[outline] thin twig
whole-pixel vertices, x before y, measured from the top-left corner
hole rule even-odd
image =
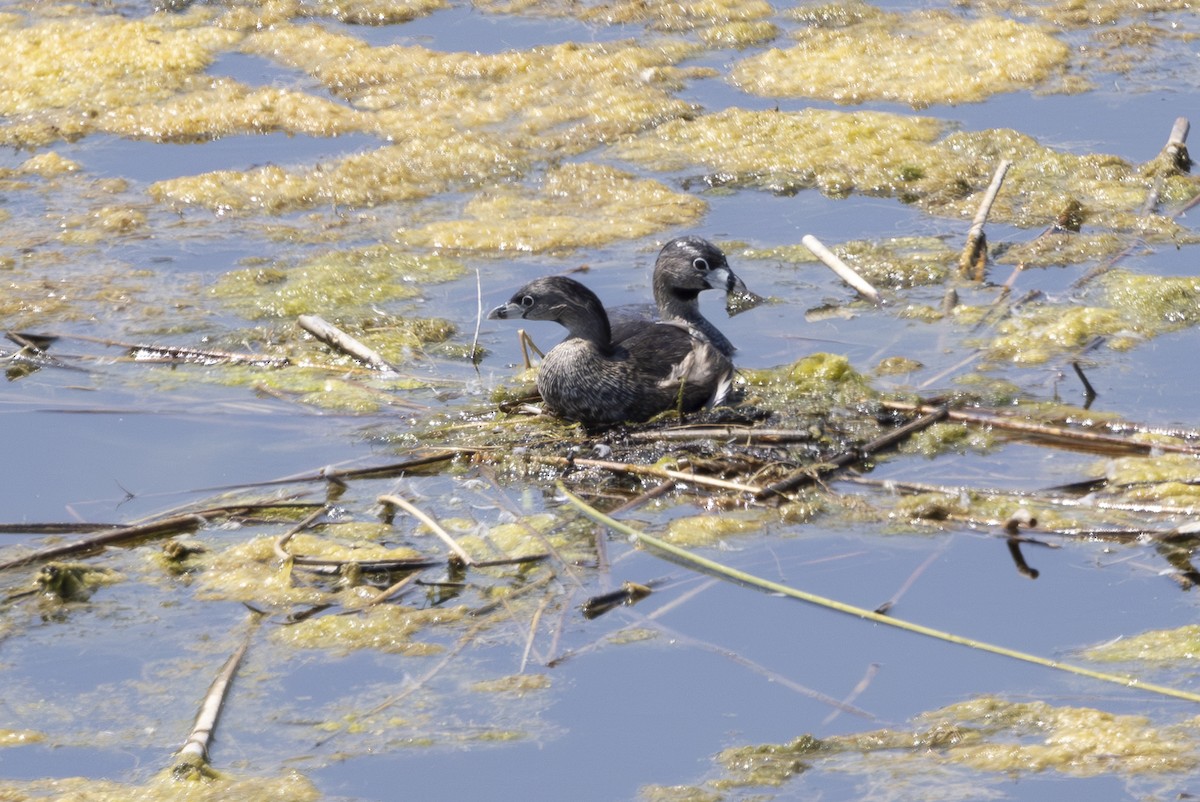
[[[1185,164],[1190,165],[1185,144],[1190,125],[1185,117],[1178,117],[1174,123],[1163,151],[1175,169],[1182,169]],[[1104,262],[1089,270],[1071,285],[1074,290],[1079,288],[1111,270],[1123,259],[1135,250],[1137,243],[1132,242]],[[1160,175],[1156,184],[1147,195],[1147,199],[1142,209],[1143,215],[1149,215],[1157,205],[1163,179]],[[1199,194],[1188,203],[1172,211],[1167,217],[1174,218],[1184,214],[1200,201]]]
[[[374,606],[389,600],[395,597],[418,579],[420,575],[420,571],[414,571],[385,589],[381,590],[373,597],[362,605],[360,609],[365,609],[369,607]]]
[[[641,431],[626,432],[623,437],[629,440],[639,442],[657,442],[666,440],[679,441],[714,439],[731,441],[736,440],[746,445],[751,445],[755,442],[764,443],[779,443],[810,442],[816,438],[811,430],[803,429],[781,429],[759,428],[743,425],[728,425],[720,426],[705,425],[692,427],[678,427]]]
[[[323,504],[290,529],[276,540],[273,547],[276,557],[285,562],[294,559],[293,555],[284,548],[294,536],[310,527],[316,520],[329,511],[329,505]]]
[[[843,697],[841,701],[843,705],[850,705],[868,688],[879,670],[879,664],[873,663],[868,666],[864,675],[847,696]],[[823,725],[828,725],[837,718],[841,711],[840,709],[834,709],[822,722]]]

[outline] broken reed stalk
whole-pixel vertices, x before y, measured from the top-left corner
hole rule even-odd
[[[1145,682],[1134,677],[1105,673],[1018,651],[946,632],[827,598],[759,577],[698,555],[635,529],[602,513],[572,494],[559,481],[558,490],[587,517],[627,536],[643,547],[700,572],[721,577],[739,584],[813,604],[873,622],[971,648],[1137,690],[1141,690],[1200,704],[1200,694]]]
[[[1175,121],[1168,138],[1167,142],[1162,151],[1162,155],[1172,170],[1176,173],[1188,172],[1191,162],[1186,145],[1186,140],[1191,125],[1186,117],[1179,117]],[[1158,173],[1155,183],[1141,210],[1143,215],[1149,215],[1158,205],[1162,188],[1168,176],[1168,173]]]
[[[384,372],[395,373],[397,369],[375,351],[335,326],[316,315],[300,315],[297,322],[300,327],[328,345],[348,355],[371,368]]]
[[[1175,120],[1163,152],[1175,169],[1185,173],[1190,167],[1190,162],[1185,145],[1190,126],[1187,118],[1180,117]],[[1113,269],[1119,261],[1134,251],[1138,243],[1131,243],[1119,252],[1110,257],[1104,262],[1092,268],[1072,283],[1072,289],[1081,288],[1097,277]],[[1155,185],[1148,194],[1147,199],[1141,210],[1143,215],[1149,215],[1158,204],[1163,178],[1161,174]],[[1168,217],[1175,218],[1185,214],[1200,201],[1200,193],[1182,206],[1171,211]]]
[[[437,521],[399,495],[393,494],[388,494],[377,497],[378,502],[386,507],[398,507],[417,519],[432,531],[438,538],[442,540],[465,566],[473,565],[475,561]]]
[[[735,492],[755,494],[761,493],[763,488],[699,474],[631,463],[620,463],[602,460],[535,455],[527,455],[525,459],[540,464],[570,469],[577,467],[591,467],[616,473],[643,475],[689,483]]]
[[[414,583],[420,576],[420,571],[414,571],[390,586],[382,590],[378,591],[376,595],[362,605],[362,609],[374,606],[389,600],[397,596],[410,585]]]
[[[477,316],[471,348],[471,354],[472,362],[478,372],[478,366],[482,356],[478,349],[478,343],[481,324],[483,317],[483,309],[481,277],[478,267],[476,270],[477,296]]]
[[[877,305],[881,305],[882,299],[877,290],[856,271],[848,265],[822,243],[814,235],[805,235],[802,239],[802,244],[830,269],[864,298]]]
[[[205,518],[195,514],[185,514],[137,525],[120,527],[81,541],[49,547],[24,556],[0,564],[0,571],[65,557],[95,552],[109,546],[125,544],[143,539],[194,531],[205,523]]]
[[[984,425],[997,429],[1021,433],[1036,437],[1049,438],[1069,445],[1073,444],[1081,448],[1107,450],[1118,449],[1144,454],[1159,451],[1196,455],[1200,453],[1200,446],[1157,442],[1138,442],[1116,435],[1075,430],[1066,427],[1022,421],[996,414],[958,410],[947,410],[947,417],[952,420],[975,425]],[[900,402],[885,401],[881,404],[888,409],[906,412],[926,413],[938,409],[929,405]]]
[[[987,261],[986,252],[986,238],[984,227],[1007,172],[1013,161],[1005,159],[1000,162],[982,199],[968,233],[966,243],[959,260],[959,274],[966,276],[974,267],[974,280],[982,281],[985,275]]]
[[[294,536],[308,528],[319,518],[329,511],[329,504],[323,504],[290,529],[276,540],[273,547],[276,556],[284,562],[294,559],[293,555],[284,548]]]
[[[64,339],[126,349],[136,360],[139,354],[157,355],[170,360],[189,362],[245,364],[268,367],[285,367],[292,364],[288,358],[187,347],[137,343],[80,335],[61,335]]]
[[[204,774],[209,762],[209,748],[219,715],[238,668],[263,617],[262,613],[252,611],[247,631],[238,649],[227,659],[206,693],[191,730],[183,746],[175,756],[176,763],[173,770],[177,778],[194,771]]]
[[[776,496],[782,497],[787,493],[859,462],[870,455],[887,448],[893,447],[917,432],[946,418],[949,410],[945,407],[921,409],[923,416],[895,428],[880,437],[852,450],[844,452],[826,462],[808,466],[797,470],[783,479],[754,493],[757,501]]]
[[[968,492],[978,495],[1018,499],[1022,501],[1030,501],[1050,506],[1081,507],[1093,509],[1180,516],[1195,516],[1200,510],[1193,506],[1184,507],[1111,501],[1093,498],[1082,499],[1048,495],[1043,492],[1034,492],[973,487]],[[858,484],[907,493],[938,493],[951,497],[958,497],[968,488],[913,482],[904,482],[888,479],[878,479],[862,476],[853,476],[846,479]]]

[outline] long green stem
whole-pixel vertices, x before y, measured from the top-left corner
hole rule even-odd
[[[771,593],[776,593],[868,620],[941,640],[1102,681],[1194,702],[1200,703],[1200,694],[1145,682],[1133,677],[1096,671],[945,632],[817,595],[759,577],[700,556],[635,529],[602,513],[568,491],[560,482],[558,489],[575,506],[591,519],[632,538],[640,544],[699,570]]]

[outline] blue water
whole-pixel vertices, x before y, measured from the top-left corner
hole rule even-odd
[[[417,721],[315,745],[325,735],[314,723],[355,714],[411,686],[438,660],[370,652],[339,656],[289,649],[272,640],[278,621],[263,625],[218,731],[213,764],[232,773],[274,775],[293,767],[312,778],[326,798],[384,800],[397,798],[633,800],[645,784],[697,784],[717,774],[710,758],[723,747],[910,725],[912,716],[980,694],[1141,713],[1167,725],[1195,714],[1193,707],[942,643],[726,583],[716,583],[661,619],[672,631],[625,645],[606,641],[699,585],[696,575],[611,538],[611,572],[572,565],[534,634],[530,670],[549,675],[550,688],[514,702],[478,695],[468,684],[520,671],[532,612],[489,630],[393,715]],[[193,384],[181,365],[175,386],[126,379],[147,366],[103,365],[87,375],[51,368],[5,384],[0,400],[4,438],[2,522],[133,521],[215,493],[213,488],[401,459],[410,415],[393,410],[363,417],[331,413],[253,391]],[[950,525],[947,532],[897,533],[892,522],[827,513],[797,524],[766,513],[754,534],[731,538],[711,555],[745,571],[871,609],[890,598],[930,556],[935,558],[891,611],[898,617],[1052,658],[1078,662],[1075,650],[1110,638],[1194,622],[1196,599],[1160,573],[1166,565],[1151,549],[1075,540],[1024,550],[1039,579],[1019,575],[997,533]],[[247,611],[234,601],[200,601],[191,582],[148,567],[147,549],[111,551],[103,560],[131,577],[57,620],[20,604],[7,611],[22,628],[1,642],[0,722],[45,731],[50,743],[0,750],[0,780],[82,776],[138,782],[166,763],[187,732],[197,701],[236,640]],[[750,369],[786,364],[817,350],[845,354],[863,372],[887,356],[906,356],[926,366],[911,377],[881,379],[879,385],[937,393],[975,367],[968,365],[925,388],[969,352],[955,323],[915,323],[896,312],[905,303],[939,305],[943,286],[911,289],[882,311],[852,305],[845,317],[813,315],[820,306],[847,307],[853,294],[824,267],[731,259],[746,285],[772,302],[727,319],[717,298],[703,298],[705,311],[739,347],[739,362]],[[1137,163],[1156,155],[1177,116],[1196,106],[1196,90],[1185,81],[1169,90],[1170,65],[1160,83],[1098,81],[1098,90],[1075,96],[1014,93],[976,104],[919,111],[966,129],[1013,128],[1068,151],[1110,153]],[[707,194],[710,212],[690,232],[761,248],[793,243],[810,233],[829,243],[922,233],[960,243],[970,221],[934,219],[891,199],[741,192]],[[136,196],[154,181],[213,170],[310,163],[378,147],[371,136],[322,138],[269,134],[182,145],[94,137],[57,148],[94,176],[126,178]],[[455,343],[470,343],[476,321],[476,269],[485,310],[533,275],[590,266],[586,279],[610,305],[645,300],[657,241],[684,231],[567,254],[465,256],[467,278],[428,289],[413,313],[447,316],[458,326]],[[1193,394],[1184,374],[1194,352],[1195,331],[1182,331],[1123,353],[1102,349],[1087,356],[1098,410],[1162,426],[1195,426]],[[644,35],[642,29],[483,13],[462,3],[404,25],[366,28],[324,23],[376,45],[402,44],[485,53],[565,42],[606,41]],[[1097,456],[1011,443],[985,453],[883,459],[870,478],[1029,490],[1098,476],[1105,466]],[[290,257],[319,247],[250,235],[214,216],[209,232],[175,237],[165,224],[145,238],[96,246],[97,258],[126,260],[166,281],[208,280],[253,258]],[[339,501],[348,515],[373,521],[376,495],[402,488],[434,506],[454,488],[452,515],[492,526],[509,515],[487,500],[499,494],[525,513],[555,507],[538,488],[464,467],[454,479],[358,482]],[[425,360],[413,372],[457,383],[418,396],[454,415],[512,376],[520,355],[513,327],[483,320],[479,342],[489,351],[476,374],[466,363]],[[979,777],[979,785],[1021,802],[1067,798],[1135,798],[1122,777],[1070,779],[1050,772],[1017,778]],[[641,582],[667,575],[673,582],[638,606],[586,622],[575,607],[587,596],[626,580]],[[324,93],[311,78],[256,57],[229,53],[215,62],[209,74]],[[871,778],[817,768],[775,792],[779,799],[860,799]],[[809,102],[750,97],[716,77],[688,82],[678,96],[711,111],[725,107],[800,109]],[[1066,359],[1005,374],[1039,399],[1081,400]],[[1122,268],[1168,275],[1195,274],[1194,246],[1131,253]],[[874,718],[841,712],[766,675],[770,672],[832,698],[843,698],[873,669],[871,684],[854,702]],[[1048,269],[1022,274],[1018,289],[1068,295],[1076,270]],[[111,333],[112,317],[100,309],[95,320],[71,322],[75,332]],[[204,534],[216,549],[248,535],[232,526]],[[889,504],[882,491],[841,483],[831,490]],[[544,347],[561,336],[549,323],[528,327]],[[407,224],[406,210],[381,209],[388,231]],[[1029,239],[1033,234],[995,226],[993,241]],[[0,547],[24,547],[41,539],[1,534]],[[514,742],[483,739],[491,729],[521,732]],[[743,54],[722,53],[697,61],[722,67]],[[1156,682],[1187,684],[1182,671],[1164,671]],[[12,573],[7,591],[25,586],[32,574]],[[449,649],[460,631],[429,636]],[[4,154],[0,166],[16,165],[25,155]],[[962,289],[986,302],[992,289]],[[579,651],[553,669],[546,660]],[[323,500],[321,484],[300,489]],[[909,113],[893,103],[870,107]]]

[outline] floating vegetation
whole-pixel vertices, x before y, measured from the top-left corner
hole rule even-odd
[[[498,251],[559,251],[599,246],[617,239],[632,239],[696,221],[708,207],[705,202],[690,195],[676,192],[658,181],[641,179],[610,167],[588,164],[571,164],[550,170],[535,189],[518,186],[503,187],[475,196],[465,207],[463,220],[432,224],[418,230],[398,232],[398,239],[410,245],[453,250]]]
[[[453,280],[465,272],[461,263],[441,257],[416,254],[385,245],[325,253],[297,266],[257,266],[231,271],[221,276],[211,290],[213,296],[251,320],[267,317],[293,318],[310,312],[339,317],[367,312],[382,303],[419,297],[422,287]]]
[[[570,16],[586,22],[616,25],[645,24],[652,30],[673,33],[695,32],[704,43],[713,47],[741,47],[769,41],[778,35],[778,27],[768,19],[772,13],[771,5],[761,0],[738,2],[734,0],[685,0],[681,2],[625,0],[602,0],[598,2],[580,3],[557,0],[477,0],[476,6],[493,13],[517,13],[542,17]]]
[[[826,25],[822,7],[806,7],[796,12],[800,20],[815,24],[795,34],[799,44],[787,49],[771,49],[736,64],[729,79],[742,89],[770,97],[801,96],[850,103],[879,100],[902,101],[918,108],[938,103],[950,104],[980,101],[993,94],[1038,86],[1066,65],[1070,51],[1066,44],[1039,28],[996,16],[970,21],[945,10],[913,15],[886,12],[858,3],[856,15],[836,14],[834,25]]]
[[[734,108],[688,119],[672,120],[616,148],[620,155],[656,170],[702,169],[709,184],[762,189],[788,194],[813,187],[835,198],[855,193],[896,198],[936,214],[963,217],[973,213],[997,163],[1004,158],[1014,162],[991,214],[992,220],[1030,227],[1051,225],[1068,202],[1076,201],[1088,210],[1090,223],[1173,244],[1178,236],[1190,242],[1193,235],[1168,218],[1144,213],[1145,202],[1156,189],[1164,203],[1182,203],[1200,193],[1195,177],[1179,174],[1157,181],[1126,161],[1103,155],[1080,156],[1043,147],[1026,135],[1003,129],[945,134],[943,124],[936,119],[876,112],[840,112],[811,109],[793,113],[750,111]]]
[[[1083,650],[1083,656],[1092,661],[1103,663],[1192,663],[1200,652],[1200,625],[1187,625],[1175,629],[1155,630],[1126,637]]]
[[[805,773],[826,770],[885,779],[891,789],[924,799],[918,786],[929,782],[930,773],[940,775],[962,766],[975,770],[972,795],[991,784],[1050,770],[1071,777],[1166,775],[1194,770],[1200,759],[1200,746],[1187,726],[1156,726],[1143,716],[1116,715],[1092,708],[1057,706],[1042,702],[1013,702],[984,696],[920,715],[912,730],[877,730],[819,739],[807,734],[787,743],[734,747],[722,751],[716,758],[725,775],[710,783],[718,791],[757,786],[773,788],[795,781]]]
[[[780,578],[830,562],[861,574],[860,554],[893,566],[919,548],[929,554],[902,589],[874,609],[842,607],[872,624],[935,632],[906,620],[900,595],[953,544],[988,549],[1019,584],[1054,576],[1048,555],[1194,592],[1200,437],[1192,423],[1141,425],[1119,404],[1091,410],[1060,403],[1093,373],[1135,365],[1144,342],[1200,325],[1200,282],[1157,262],[1199,242],[1186,217],[1200,193],[1180,120],[1159,155],[1143,163],[1007,128],[973,130],[943,115],[804,108],[804,98],[920,106],[978,102],[1004,92],[1082,92],[1102,70],[1184,87],[1195,78],[1157,57],[1196,38],[1186,3],[989,3],[900,13],[852,2],[779,10],[759,0],[485,0],[453,10],[442,0],[285,0],[236,5],[165,2],[159,11],[123,0],[98,7],[23,2],[0,14],[0,141],[16,151],[0,167],[0,361],[9,385],[13,474],[28,499],[76,476],[37,470],[90,456],[88,437],[135,453],[167,487],[133,487],[121,465],[93,467],[113,496],[66,507],[63,521],[29,522],[23,497],[11,506],[2,563],[8,757],[71,761],[51,779],[0,783],[0,797],[316,799],[340,783],[333,770],[370,756],[550,741],[567,729],[542,712],[577,683],[564,667],[604,650],[641,670],[651,650],[692,648],[839,714],[872,717],[859,688],[804,688],[794,660],[781,670],[705,636],[716,608],[739,633],[783,631],[730,606],[757,578],[711,560],[713,554]],[[770,300],[766,339],[743,342],[735,405],[594,432],[540,415],[527,372],[494,358],[499,334],[471,331],[483,299],[519,273],[580,271],[613,285],[647,282],[642,256],[712,212]],[[836,774],[900,796],[971,797],[1038,774],[1172,783],[1197,771],[1196,726],[1101,710],[1163,696],[1195,703],[1188,673],[1198,633],[1102,620],[1116,640],[1082,653],[1131,673],[1077,672],[1120,689],[1081,708],[1051,704],[1023,684],[1019,700],[984,695],[914,718],[912,725],[726,749],[712,783],[644,786],[644,799],[713,801]],[[886,218],[845,216],[863,229],[828,248],[872,289],[827,287],[796,220],[819,221],[794,195],[812,188],[835,200],[892,207]],[[148,765],[166,744],[184,747],[141,785],[65,776],[77,766]],[[363,442],[361,462],[297,468],[275,450],[326,443]],[[379,29],[441,11],[488,52],[453,51],[428,27]],[[942,632],[939,638],[1056,671],[1071,634],[1043,659]],[[706,592],[721,575],[736,583],[677,632],[666,614]],[[45,411],[100,413],[69,420],[85,436],[60,454],[39,451],[60,433]],[[637,679],[682,688],[695,664],[684,658]],[[188,465],[218,446],[228,458],[213,480]],[[705,561],[656,561],[650,538]],[[510,41],[500,13],[528,16]],[[619,524],[598,527],[574,502]],[[779,581],[771,593],[812,598]],[[299,756],[306,774],[276,770]],[[744,104],[730,85],[761,96]]]

